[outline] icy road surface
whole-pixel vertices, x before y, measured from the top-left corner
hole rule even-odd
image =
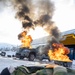
[[[25,60],[20,60],[18,59],[16,60],[12,58],[6,57],[1,57],[0,55],[0,73],[4,68],[8,67],[9,68],[11,66],[16,67],[21,65],[30,66],[43,66],[47,64],[48,63],[54,63],[52,62],[43,62],[41,65],[41,62],[34,62],[36,61],[32,62]],[[75,69],[75,60],[73,60],[72,67],[72,69]]]
[[[43,62],[43,64],[40,63],[42,62],[34,62],[36,61],[32,62],[25,60],[18,60],[20,59],[14,60],[16,59],[5,57],[1,57],[0,55],[0,72],[6,67],[14,66],[12,67],[14,67],[22,65],[29,66],[35,66],[33,65],[37,66],[35,65],[39,66],[43,65],[43,66],[47,64],[47,62]],[[52,63],[51,61],[50,63]]]

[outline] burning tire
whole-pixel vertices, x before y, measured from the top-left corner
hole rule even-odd
[[[29,61],[34,61],[35,57],[35,54],[31,53],[30,53],[29,57]]]

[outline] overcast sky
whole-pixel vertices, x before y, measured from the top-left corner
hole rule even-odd
[[[56,24],[59,28],[61,31],[66,31],[71,29],[75,29],[75,0],[55,0],[56,9],[55,14],[53,18],[53,19],[56,23]]]
[[[17,45],[21,43],[20,42],[18,39],[17,35],[21,32],[22,32],[22,27],[20,26],[22,26],[20,21],[17,20],[19,19],[15,19],[15,15],[14,11],[9,8],[11,7],[7,7],[7,8],[2,9],[4,10],[0,10],[0,42],[9,43]],[[75,18],[75,1],[73,0],[51,0],[54,1],[55,5],[55,11],[53,17],[53,19],[56,25],[59,29],[61,32],[66,31],[71,29],[75,29],[75,20],[74,22]]]

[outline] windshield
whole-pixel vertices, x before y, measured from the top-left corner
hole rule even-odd
[[[24,50],[20,48],[20,49],[17,50],[17,53],[19,53],[23,51]]]

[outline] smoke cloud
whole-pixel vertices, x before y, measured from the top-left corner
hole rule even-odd
[[[50,37],[48,39],[49,42],[50,40],[49,45],[55,42],[58,42],[60,35],[60,33],[57,26],[56,26],[52,20],[52,17],[54,13],[55,7],[53,3],[52,4],[51,0],[9,0],[3,1],[5,0],[0,0],[0,4],[1,2],[0,6],[5,5],[5,3],[8,4],[7,2],[11,2],[11,3],[14,8],[16,12],[15,18],[19,19],[22,23],[22,27],[25,29],[27,29],[31,28],[35,29],[35,27],[39,25],[46,31],[50,34]]]
[[[52,19],[53,13],[55,8],[53,3],[49,0],[12,0],[14,7],[14,8],[16,11],[16,18],[17,18],[22,22],[22,26],[24,29],[28,28],[32,28],[38,26],[39,25],[45,29],[49,34],[56,38],[59,38],[59,32],[58,28],[54,25],[54,22],[50,19]]]

